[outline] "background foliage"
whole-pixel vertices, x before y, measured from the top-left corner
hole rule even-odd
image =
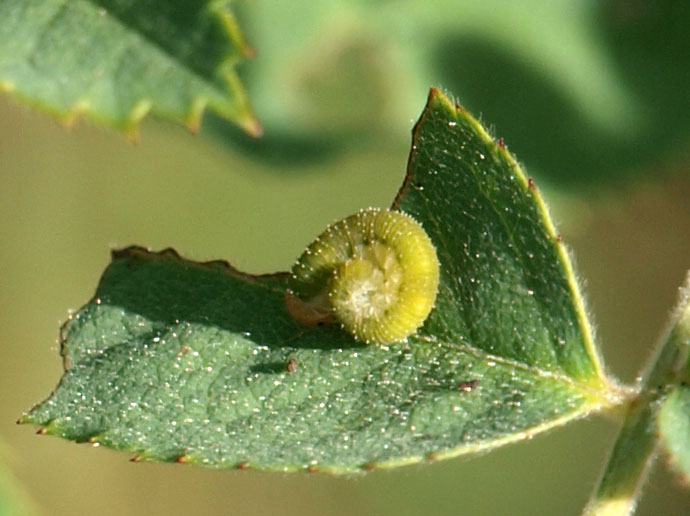
[[[600,419],[585,421],[483,457],[375,473],[358,479],[211,471],[164,465],[131,465],[121,455],[37,436],[13,423],[24,409],[51,389],[62,372],[56,345],[58,324],[66,318],[66,306],[75,308],[88,299],[109,256],[109,247],[136,243],[157,248],[172,246],[193,259],[224,258],[248,272],[284,271],[326,224],[366,205],[387,205],[404,175],[412,124],[423,106],[429,84],[447,86],[463,105],[494,127],[543,188],[583,276],[607,365],[622,380],[632,382],[674,303],[690,254],[690,119],[686,89],[689,72],[687,10],[683,2],[577,2],[552,3],[551,10],[522,7],[522,16],[501,1],[439,5],[438,11],[417,11],[411,2],[387,2],[371,8],[356,4],[294,2],[292,14],[280,12],[280,3],[263,0],[240,5],[238,16],[260,56],[240,69],[267,134],[262,141],[248,140],[225,124],[209,118],[201,136],[193,138],[176,126],[145,121],[140,146],[132,146],[119,136],[84,124],[70,133],[5,96],[0,98],[0,268],[3,272],[0,306],[4,331],[0,372],[0,435],[12,450],[7,462],[21,484],[47,513],[284,514],[449,514],[462,510],[476,514],[577,514],[585,502],[616,432],[613,424]],[[656,468],[637,514],[686,514],[690,497],[663,468]]]

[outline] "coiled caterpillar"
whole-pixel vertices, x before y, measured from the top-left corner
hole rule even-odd
[[[369,208],[329,226],[305,251],[293,267],[286,302],[290,314],[301,324],[314,325],[337,321],[358,340],[371,344],[387,344],[403,340],[416,331],[424,322],[434,306],[439,282],[439,263],[434,245],[419,223],[410,216],[398,211]]]

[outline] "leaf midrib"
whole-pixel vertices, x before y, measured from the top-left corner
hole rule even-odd
[[[436,344],[471,355],[484,362],[494,362],[503,366],[530,373],[535,375],[540,378],[554,380],[574,388],[586,395],[587,399],[596,398],[599,404],[608,404],[607,397],[602,395],[603,393],[601,389],[594,388],[591,384],[583,381],[578,381],[564,373],[547,370],[530,364],[498,355],[491,354],[480,348],[465,344],[459,344],[454,342],[438,340],[432,337],[419,335],[418,339],[429,344]]]

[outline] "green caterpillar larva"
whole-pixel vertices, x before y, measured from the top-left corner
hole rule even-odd
[[[293,268],[286,300],[288,310],[298,322],[308,325],[322,324],[336,320],[357,339],[372,344],[387,344],[403,340],[416,331],[424,322],[434,306],[439,282],[439,264],[435,248],[428,236],[419,223],[408,215],[398,211],[370,208],[353,215],[330,226],[306,249]]]

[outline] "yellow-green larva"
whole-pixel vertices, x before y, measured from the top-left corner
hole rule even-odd
[[[387,344],[404,340],[422,325],[434,307],[439,281],[439,264],[435,247],[420,224],[410,216],[398,211],[369,208],[329,226],[304,252],[293,268],[286,300],[287,307],[292,316],[302,324],[314,325],[337,321],[358,340],[373,344]]]

